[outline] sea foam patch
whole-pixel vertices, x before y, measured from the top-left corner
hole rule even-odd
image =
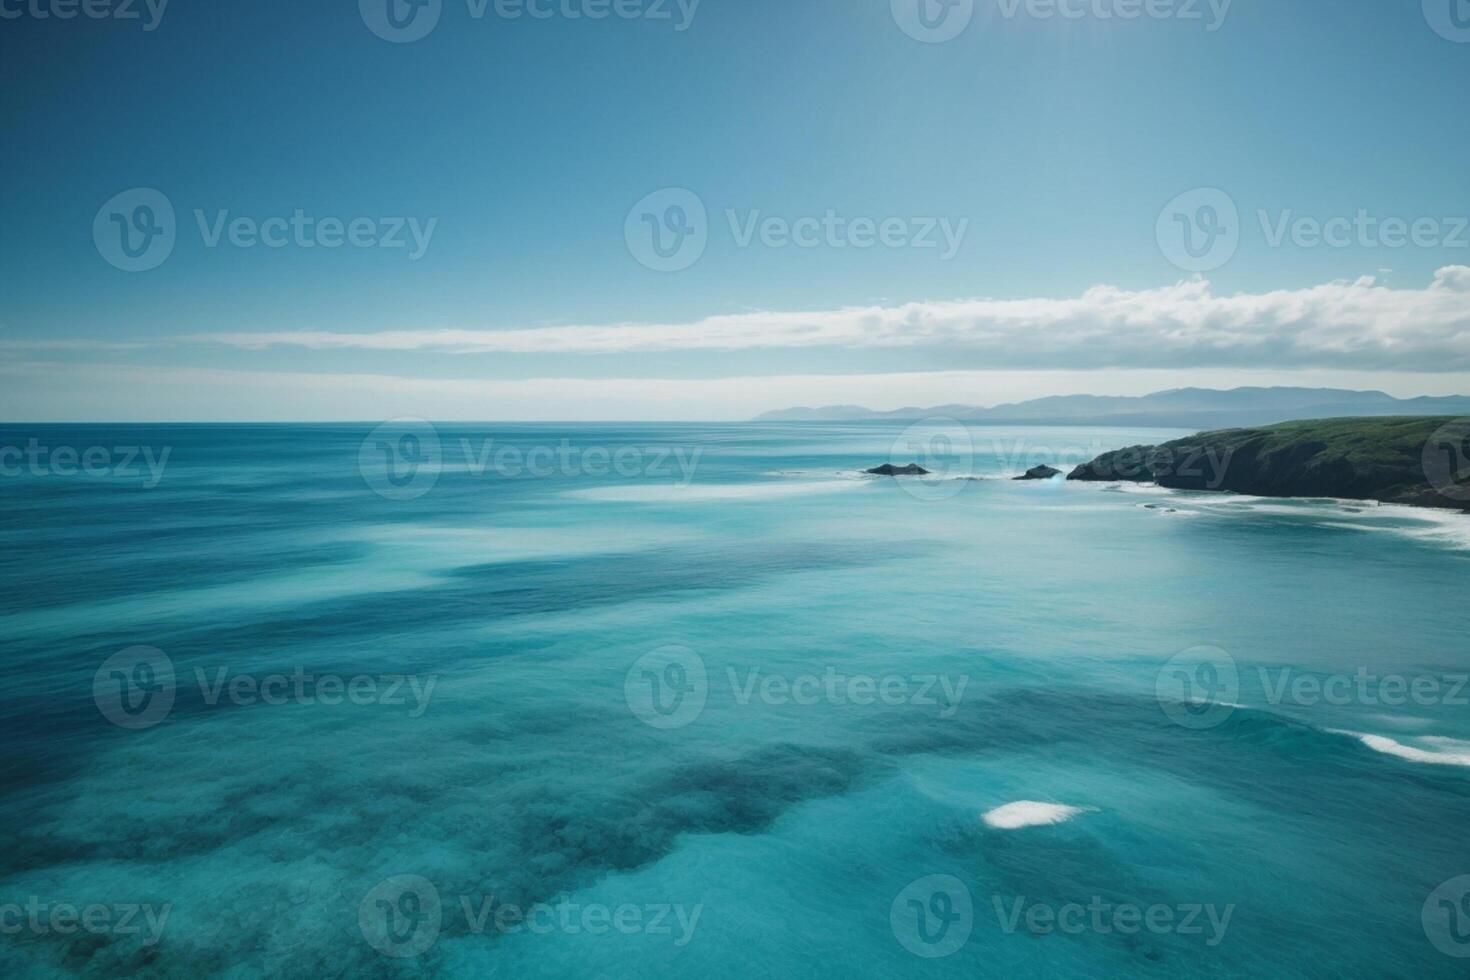
[[[1459,550],[1470,549],[1470,515],[1444,510],[1430,510],[1426,508],[1411,509],[1415,525],[1402,529],[1402,533],[1410,537]],[[1383,508],[1398,516],[1409,517],[1410,508]]]
[[[1320,526],[1343,530],[1351,530],[1394,534],[1428,544],[1460,550],[1470,549],[1470,516],[1452,511],[1394,505],[1382,505],[1358,508],[1345,504],[1327,508],[1322,515],[1332,519],[1321,521]]]
[[[1170,516],[1198,516],[1202,514],[1221,516],[1281,517],[1314,520],[1323,528],[1395,534],[1431,545],[1459,550],[1470,550],[1470,516],[1453,510],[1381,503],[1377,501],[1340,498],[1305,498],[1267,497],[1244,494],[1186,491],[1146,484],[1109,484],[1103,490],[1143,496],[1174,496],[1189,502],[1196,511],[1178,511]],[[1164,513],[1165,505],[1161,503],[1150,507]]]
[[[1012,830],[1028,827],[1052,825],[1063,823],[1080,814],[1095,811],[1093,807],[1079,807],[1060,804],[1024,800],[1006,804],[984,813],[981,819],[988,826],[995,829]]]

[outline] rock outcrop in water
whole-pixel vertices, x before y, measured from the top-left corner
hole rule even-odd
[[[1397,418],[1352,418],[1291,422],[1265,427],[1207,432],[1155,446],[1135,446],[1102,455],[1072,470],[1068,481],[1149,482],[1175,489],[1231,491],[1251,495],[1282,497],[1327,497],[1470,510],[1470,420],[1447,417],[1401,417]]]
[[[1048,480],[1056,476],[1061,474],[1061,471],[1050,466],[1046,465],[1040,465],[1030,469],[1022,475],[1012,478],[1015,480],[1021,481],[1030,480]]]
[[[901,467],[897,467],[891,464],[884,464],[864,472],[872,475],[893,476],[922,475],[928,475],[929,471],[915,464],[910,464]]]

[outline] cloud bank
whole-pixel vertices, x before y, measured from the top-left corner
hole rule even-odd
[[[206,333],[173,338],[173,342],[257,349],[286,346],[316,350],[419,351],[458,354],[567,354],[588,355],[825,347],[851,349],[926,347],[963,350],[982,357],[989,368],[1151,368],[1224,366],[1429,371],[1470,370],[1470,266],[1446,266],[1423,288],[1391,288],[1368,276],[1299,289],[1220,296],[1202,279],[1141,291],[1099,285],[1072,299],[978,299],[804,312],[760,312],[715,316],[687,323],[641,323],[492,330],[397,330],[359,333],[323,331]]]
[[[1470,392],[1470,372],[1448,373],[1305,370],[1172,369],[1087,371],[954,371],[875,374],[779,375],[684,379],[531,377],[518,379],[430,378],[382,374],[285,372],[170,366],[0,360],[0,418],[9,421],[361,421],[410,416],[446,421],[710,421],[747,419],[767,410],[802,405],[859,404],[878,409],[947,404],[989,405],[1057,394],[1137,395],[1179,386],[1219,388],[1284,385],[1381,389],[1400,397]]]

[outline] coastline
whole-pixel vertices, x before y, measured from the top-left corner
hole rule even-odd
[[[1264,427],[1204,432],[1152,446],[1133,446],[1105,453],[1071,470],[1068,481],[1151,483],[1167,489],[1225,492],[1279,499],[1327,499],[1409,506],[1470,514],[1470,481],[1464,480],[1467,464],[1465,445],[1470,439],[1470,420],[1447,417],[1396,417],[1388,418],[1347,418],[1290,422]]]

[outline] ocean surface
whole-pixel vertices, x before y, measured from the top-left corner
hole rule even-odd
[[[1289,501],[1008,478],[1040,462],[1065,468],[1105,450],[1177,436],[1171,430],[956,428],[941,421],[908,430],[899,424],[116,426],[0,426],[1,819],[0,970],[5,976],[288,977],[1464,977],[1470,967],[1470,573],[1470,516],[1330,501]],[[934,468],[931,478],[868,478],[861,470],[891,460]]]

